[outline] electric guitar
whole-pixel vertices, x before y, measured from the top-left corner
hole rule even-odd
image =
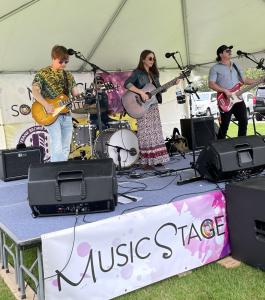
[[[242,89],[240,89],[242,85],[241,83],[237,83],[234,87],[229,90],[232,94],[229,98],[223,93],[217,93],[217,102],[219,107],[223,112],[227,112],[230,111],[234,104],[239,102],[243,101],[242,94],[253,88],[261,83],[265,81],[265,77],[261,77],[257,82],[250,85]]]
[[[65,113],[69,112],[72,102],[77,101],[84,104],[85,99],[84,101],[85,95],[81,94],[75,97],[69,97],[63,94],[60,95],[53,99],[45,99],[48,103],[53,105],[54,109],[54,113],[47,113],[47,112],[42,104],[35,100],[35,101],[32,105],[32,106],[31,110],[33,119],[40,125],[50,125],[55,122],[58,117],[60,113]]]
[[[149,99],[145,101],[143,101],[140,95],[136,93],[129,91],[126,92],[122,97],[122,103],[127,113],[132,117],[136,119],[143,117],[150,107],[154,104],[158,103],[156,96],[156,94],[157,94],[175,85],[176,85],[176,81],[179,79],[183,79],[184,75],[184,74],[179,75],[181,76],[176,77],[170,81],[163,85],[157,88],[151,83],[146,84],[142,89],[149,97]],[[186,75],[187,76],[189,76],[191,70],[189,69],[188,69],[183,71]]]

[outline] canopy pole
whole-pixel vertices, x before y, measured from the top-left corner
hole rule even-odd
[[[31,1],[30,1],[24,4],[9,12],[1,16],[0,17],[0,22],[1,22],[10,17],[16,14],[32,5],[40,1],[41,0],[33,0]]]
[[[190,58],[189,41],[189,34],[187,18],[187,7],[186,2],[185,0],[181,0],[182,18],[183,22],[184,36],[185,45],[187,61],[187,65],[190,65]]]
[[[89,54],[87,55],[86,59],[89,60],[91,59],[95,52],[102,42],[106,35],[109,30],[120,13],[125,4],[126,4],[127,0],[122,0],[120,4],[112,16],[110,20],[107,24],[103,31],[98,38]],[[86,63],[83,63],[79,69],[78,71],[81,72],[85,69]]]

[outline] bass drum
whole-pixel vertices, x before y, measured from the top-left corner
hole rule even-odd
[[[116,147],[121,147],[120,151],[121,163],[121,168],[127,168],[131,166],[136,163],[139,157],[139,146],[137,136],[131,130],[127,129],[122,129],[118,130],[110,128],[103,131],[97,138],[94,145],[94,150],[96,158],[112,158],[115,165],[119,167],[118,156],[118,152]]]

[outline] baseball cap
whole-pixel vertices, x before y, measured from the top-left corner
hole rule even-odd
[[[217,56],[227,49],[231,49],[230,50],[234,47],[231,45],[232,46],[222,45],[219,47],[218,46],[217,52],[216,50]]]

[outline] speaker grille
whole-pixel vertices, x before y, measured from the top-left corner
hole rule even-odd
[[[29,165],[32,163],[40,163],[42,159],[41,150],[39,148],[35,149],[11,150],[2,150],[1,155],[1,160],[2,162],[0,167],[4,169],[1,171],[2,175],[2,179],[6,181],[11,180],[18,179],[27,178]]]
[[[212,141],[216,140],[216,137],[214,125],[214,121],[213,117],[201,117],[203,118],[182,119],[180,120],[181,128],[182,135],[187,138],[188,144],[190,149],[192,150],[201,149],[205,147],[206,145]],[[192,132],[191,130],[193,126],[194,138],[194,146],[193,148],[192,141]]]

